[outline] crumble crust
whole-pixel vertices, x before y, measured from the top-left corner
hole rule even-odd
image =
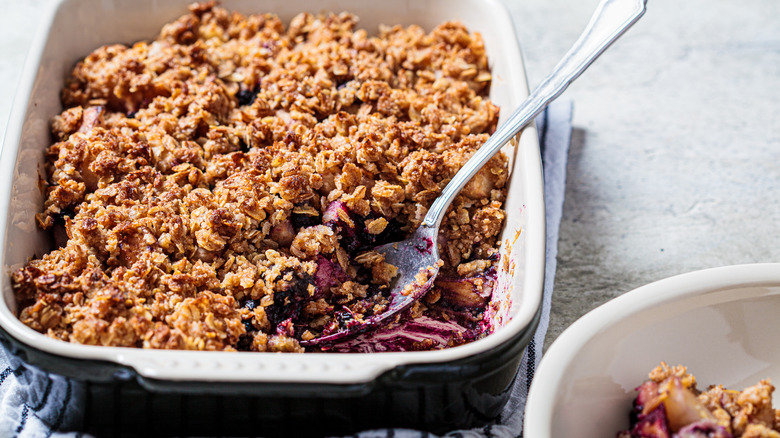
[[[696,387],[696,378],[682,365],[672,366],[662,362],[649,373],[649,379],[637,388],[638,393],[631,416],[631,429],[617,433],[618,438],[641,437],[703,437],[780,438],[780,410],[773,409],[772,396],[775,388],[769,379],[762,379],[756,384],[741,390],[725,389],[722,384],[712,385],[702,392]]]
[[[370,36],[350,13],[296,16],[287,27],[273,14],[241,15],[208,2],[191,5],[189,13],[163,27],[155,41],[99,47],[74,67],[62,92],[63,112],[52,119],[53,144],[47,149],[45,207],[36,217],[40,228],[67,233],[57,248],[11,273],[23,324],[57,339],[84,344],[168,349],[304,351],[298,342],[384,309],[395,268],[370,248],[403,238],[414,231],[441,190],[495,128],[500,110],[486,98],[491,79],[482,39],[457,22],[445,22],[428,33],[417,26],[381,27],[378,36]],[[497,237],[503,225],[508,170],[505,156],[498,154],[478,173],[453,203],[442,225],[443,274],[483,277],[497,258]],[[436,287],[412,309],[418,315],[451,294]],[[482,308],[466,308],[477,322]],[[466,342],[457,334],[449,343]]]

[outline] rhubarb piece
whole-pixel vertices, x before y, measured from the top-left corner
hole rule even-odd
[[[668,425],[666,412],[663,405],[659,405],[656,409],[641,417],[631,431],[631,436],[637,438],[669,438],[671,437]]]
[[[463,307],[476,308],[483,307],[490,298],[493,283],[492,280],[484,276],[477,276],[468,278],[444,278],[440,277],[435,280],[434,286],[440,290],[445,300],[454,306]]]
[[[668,419],[671,430],[675,432],[688,425],[703,419],[714,420],[714,416],[707,409],[690,390],[686,389],[678,377],[675,376],[667,380],[660,388],[661,393],[665,395],[663,398],[663,403],[666,409]]]
[[[653,411],[661,401],[658,395],[658,384],[653,381],[646,381],[636,389],[638,394],[634,401],[631,416],[632,422],[636,422],[641,415]]]
[[[106,109],[102,106],[95,106],[91,107],[88,107],[83,110],[82,123],[78,130],[79,133],[87,133],[93,129],[94,127],[99,126],[103,123],[103,115]]]
[[[315,274],[314,281],[317,290],[314,296],[319,297],[327,292],[329,292],[331,288],[349,280],[349,277],[339,265],[322,256],[318,256],[317,261],[317,270]]]
[[[287,220],[273,226],[270,233],[270,238],[282,246],[288,246],[292,243],[294,239],[296,234],[291,221]]]
[[[330,203],[324,212],[322,217],[323,223],[330,225],[340,223],[340,222],[354,228],[354,224],[352,220],[350,211],[344,203],[339,201],[335,201]]]

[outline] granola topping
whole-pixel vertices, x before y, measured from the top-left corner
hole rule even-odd
[[[297,16],[286,26],[273,14],[241,15],[209,2],[191,5],[189,13],[164,26],[155,40],[100,47],[75,65],[62,92],[63,112],[52,119],[53,144],[47,148],[45,205],[36,217],[40,228],[68,235],[55,249],[11,273],[22,322],[41,333],[75,343],[147,348],[303,352],[299,342],[384,310],[395,270],[373,247],[402,239],[416,229],[435,197],[496,127],[499,109],[487,99],[491,78],[482,38],[456,22],[443,23],[427,33],[420,27],[383,26],[375,37],[358,27],[358,18],[348,13]],[[404,317],[441,321],[460,318],[438,342],[415,340],[412,349],[442,348],[474,340],[485,301],[468,296],[473,285],[477,297],[484,297],[496,256],[508,174],[506,157],[495,156],[454,201],[442,225],[443,276],[466,283],[467,300],[437,286]]]

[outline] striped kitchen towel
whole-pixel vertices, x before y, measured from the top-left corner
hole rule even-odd
[[[5,349],[0,349],[0,409],[0,437],[72,437],[79,436],[77,432],[64,433],[56,432],[60,430],[77,430],[83,416],[82,408],[83,390],[79,384],[64,377],[23,366],[12,366]]]

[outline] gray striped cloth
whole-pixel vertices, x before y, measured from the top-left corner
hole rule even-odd
[[[545,200],[547,219],[547,243],[546,266],[542,316],[537,330],[523,356],[519,372],[509,401],[496,423],[478,429],[454,431],[444,435],[451,438],[492,437],[522,437],[523,411],[526,397],[535,369],[539,362],[549,321],[550,306],[556,266],[557,243],[564,196],[566,165],[571,133],[572,102],[558,101],[549,106],[537,120],[537,124],[544,166]],[[72,432],[82,423],[84,402],[84,388],[78,382],[56,375],[25,367],[15,368],[10,365],[6,351],[0,348],[0,425],[0,437],[54,437],[59,438],[84,436],[79,432]],[[356,437],[363,438],[432,438],[436,436],[425,432],[402,429],[386,429],[361,432]]]
[[[83,388],[77,383],[64,377],[25,367],[13,368],[10,364],[5,350],[0,347],[0,366],[3,370],[0,374],[0,437],[74,437],[82,435],[77,432],[64,433],[59,431],[75,430],[81,422],[82,413]]]

